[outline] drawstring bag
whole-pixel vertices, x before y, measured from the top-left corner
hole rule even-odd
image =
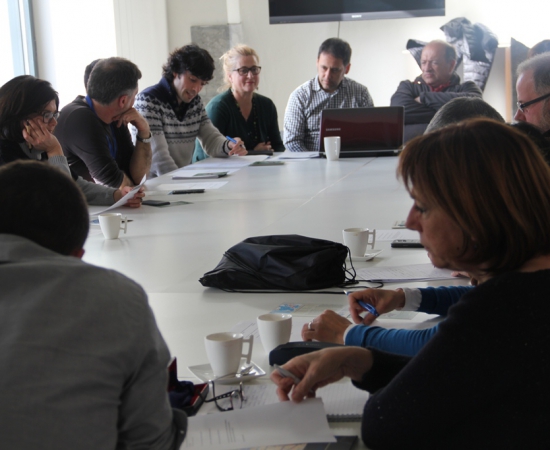
[[[205,287],[215,287],[227,291],[246,290],[295,291],[314,290],[356,284],[354,269],[350,259],[350,269],[346,265],[346,258],[349,252],[348,247],[336,242],[297,235],[276,235],[268,236],[251,237],[237,244],[226,251],[222,259],[214,270],[207,272],[199,281]]]

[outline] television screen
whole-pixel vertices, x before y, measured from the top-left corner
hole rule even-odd
[[[445,0],[389,0],[385,1],[377,0],[269,0],[270,24],[318,22],[364,20],[440,16],[445,16]]]

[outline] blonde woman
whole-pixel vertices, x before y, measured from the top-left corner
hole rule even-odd
[[[212,122],[224,136],[241,138],[250,154],[254,154],[254,151],[265,150],[284,151],[284,146],[279,131],[276,107],[270,99],[255,92],[259,87],[261,68],[258,55],[255,50],[243,44],[239,44],[228,51],[220,58],[223,63],[225,84],[219,89],[222,93],[213,98],[206,107],[207,113]],[[194,160],[204,159],[204,152],[197,141]]]

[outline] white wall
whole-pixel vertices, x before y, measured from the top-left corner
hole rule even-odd
[[[245,41],[259,52],[262,68],[260,92],[273,99],[277,107],[281,124],[288,97],[292,90],[315,75],[315,63],[318,46],[324,39],[338,35],[351,44],[353,52],[350,76],[368,87],[377,106],[387,105],[400,80],[413,78],[420,73],[412,57],[404,51],[406,42],[410,38],[426,41],[444,36],[439,27],[454,18],[463,16],[474,22],[483,23],[498,35],[501,45],[508,45],[511,36],[529,46],[545,38],[549,38],[546,23],[547,0],[526,0],[520,3],[510,0],[447,0],[447,15],[443,17],[351,22],[302,24],[269,25],[267,0],[94,0],[92,4],[87,0],[33,0],[37,19],[37,35],[40,75],[52,82],[62,95],[62,103],[68,102],[77,94],[83,92],[82,75],[85,65],[95,58],[121,54],[135,61],[145,75],[140,87],[155,83],[168,51],[191,42],[190,27],[194,25],[212,25],[228,23],[228,5],[230,16],[234,16],[235,1],[239,3]],[[485,92],[485,99],[505,115],[504,52],[499,49]],[[168,49],[164,49],[167,37]]]

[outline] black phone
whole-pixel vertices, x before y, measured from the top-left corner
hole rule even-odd
[[[166,201],[154,200],[144,200],[143,202],[142,200],[142,205],[157,206],[163,206],[170,205],[170,202]]]
[[[393,241],[392,240],[391,247],[394,248],[423,248],[425,247],[421,244],[420,240],[414,239],[398,239]]]
[[[170,195],[189,194],[200,193],[204,193],[205,191],[205,189],[185,189],[183,190],[173,190],[168,193]]]

